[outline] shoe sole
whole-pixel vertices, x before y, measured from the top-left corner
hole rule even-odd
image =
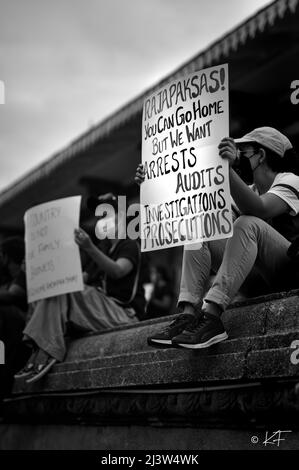
[[[148,343],[149,345],[156,344],[168,345],[172,345],[172,341],[171,339],[167,340],[153,339],[148,339]]]
[[[181,347],[189,349],[203,349],[208,347],[219,342],[226,340],[228,337],[227,333],[225,332],[214,337],[204,343],[192,344],[177,342],[179,343],[172,343]]]
[[[16,380],[28,377],[28,376],[32,375],[32,371],[33,373],[32,369],[31,371],[25,372],[22,374],[18,374],[14,375],[14,379]]]
[[[26,380],[26,383],[33,383],[39,380],[45,375],[46,375],[48,371],[52,368],[55,363],[57,362],[56,359],[52,359],[43,370],[36,374],[35,374],[30,378]]]

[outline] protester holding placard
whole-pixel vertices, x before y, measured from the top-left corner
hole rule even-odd
[[[97,223],[97,231],[109,238],[110,246],[109,252],[105,254],[91,239],[89,235],[81,228],[75,229],[74,238],[76,243],[99,268],[104,275],[104,281],[105,289],[102,289],[102,275],[98,276],[98,286],[95,277],[91,285],[85,284],[84,290],[42,299],[37,302],[32,316],[24,331],[25,339],[33,345],[34,351],[25,368],[17,374],[16,378],[26,377],[28,383],[35,382],[48,372],[55,362],[64,360],[66,349],[65,336],[71,329],[82,334],[106,330],[122,324],[130,324],[138,322],[143,317],[145,304],[142,286],[139,281],[140,263],[140,248],[136,241],[125,239],[119,236],[119,232],[123,232],[122,224],[127,220],[118,214],[116,204],[114,215],[108,220],[104,218]],[[88,283],[88,273],[84,273],[84,278]]]
[[[219,145],[219,156],[229,162],[229,174],[231,193],[241,215],[235,220],[233,236],[227,240],[218,240],[211,242],[204,242],[199,249],[184,251],[181,285],[178,305],[181,313],[172,323],[149,339],[151,345],[160,344],[177,345],[190,349],[205,348],[228,338],[220,317],[242,285],[246,283],[255,268],[271,290],[280,290],[294,287],[293,264],[287,253],[291,243],[299,234],[299,161],[288,138],[277,130],[270,127],[263,127],[254,130],[240,139],[224,138]],[[250,164],[254,184],[250,187],[240,178],[232,167],[238,158]],[[205,284],[210,274],[211,267],[218,263],[219,268],[211,287],[203,299]],[[137,182],[141,183],[144,177],[143,168],[139,166],[136,176]]]

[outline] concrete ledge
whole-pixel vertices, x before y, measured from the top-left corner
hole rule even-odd
[[[288,444],[292,449],[299,448],[294,439],[299,433],[299,366],[290,362],[292,340],[299,340],[298,290],[287,294],[282,293],[234,305],[222,316],[230,339],[203,351],[176,349],[156,349],[147,345],[146,338],[174,317],[147,321],[134,326],[117,328],[100,334],[77,339],[71,342],[65,363],[57,364],[44,379],[30,386],[19,380],[15,385],[12,397],[4,403],[4,421],[0,428],[0,449],[46,449],[51,448],[82,449],[145,448],[169,448],[180,449],[197,448],[200,440],[200,448],[251,448],[250,437],[262,429],[292,429]],[[210,431],[212,438],[207,439]]]
[[[95,424],[101,426],[114,425],[133,425],[186,426],[199,427],[212,426],[236,428],[252,425],[256,426],[263,425],[282,427],[287,425],[299,430],[299,389],[298,380],[265,381],[244,384],[238,383],[220,387],[195,387],[191,388],[187,386],[181,388],[139,389],[104,391],[90,390],[84,393],[50,393],[41,395],[35,394],[7,400],[5,408],[5,420],[10,423],[53,424]]]
[[[65,362],[56,365],[51,373],[39,382],[30,386],[19,380],[15,385],[14,395],[33,393],[65,391],[71,393],[83,390],[97,390],[130,387],[156,386],[221,383],[270,378],[290,378],[299,376],[299,366],[290,363],[290,345],[293,340],[299,338],[298,291],[282,293],[233,305],[222,317],[230,339],[206,350],[158,349],[147,346],[146,338],[168,323],[173,317],[162,318],[143,322],[135,326],[121,327],[96,335],[84,337],[71,342]]]

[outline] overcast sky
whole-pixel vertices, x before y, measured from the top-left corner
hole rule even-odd
[[[0,0],[0,80],[4,81],[6,90],[6,105],[0,105],[0,191],[20,176],[66,145],[80,134],[153,84],[269,2],[262,0]]]

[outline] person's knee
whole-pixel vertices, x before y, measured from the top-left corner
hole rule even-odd
[[[256,230],[260,228],[260,226],[263,221],[260,219],[254,216],[248,215],[241,215],[234,223],[234,229],[242,230],[248,233],[253,231],[256,232]]]
[[[207,242],[203,242],[199,248],[198,244],[194,244],[194,246],[190,245],[189,244],[188,249],[184,250],[184,264],[189,264],[194,262],[198,262],[198,261],[202,255],[206,250],[209,250]]]

